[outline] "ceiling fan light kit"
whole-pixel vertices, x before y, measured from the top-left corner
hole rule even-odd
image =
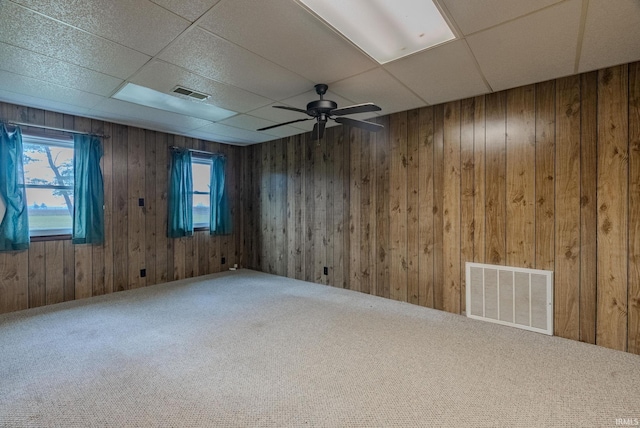
[[[258,129],[257,131],[262,131],[298,122],[316,119],[312,133],[312,138],[318,140],[323,138],[325,128],[328,120],[333,120],[338,123],[359,128],[369,131],[376,132],[384,128],[381,124],[344,117],[341,116],[352,114],[380,111],[380,107],[372,103],[359,104],[341,108],[339,108],[336,102],[323,98],[328,89],[328,84],[315,84],[316,93],[320,96],[319,100],[312,101],[307,104],[306,110],[287,106],[272,106],[276,108],[288,110],[306,114],[311,117],[294,120]]]

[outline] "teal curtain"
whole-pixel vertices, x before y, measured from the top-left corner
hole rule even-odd
[[[232,233],[232,226],[230,208],[228,198],[228,194],[225,181],[225,169],[226,159],[222,156],[215,156],[212,161],[212,166],[210,190],[210,235],[223,235]]]
[[[192,152],[186,149],[173,149],[171,153],[171,164],[169,190],[168,213],[168,237],[173,238],[188,236],[193,235],[193,187],[192,164]]]
[[[0,251],[6,251],[23,250],[29,248],[29,228],[27,203],[23,164],[22,136],[19,127],[12,132],[8,132],[4,124],[0,124],[0,194],[5,204],[5,213],[0,224]]]
[[[104,242],[104,195],[103,178],[100,166],[100,159],[103,154],[102,147],[99,139],[89,135],[74,135],[74,210],[72,240],[73,244],[100,244]]]

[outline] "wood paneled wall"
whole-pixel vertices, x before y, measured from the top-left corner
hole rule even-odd
[[[8,252],[0,253],[0,313],[13,311],[93,296],[217,272],[241,262],[243,213],[241,200],[247,196],[243,183],[243,148],[210,142],[58,113],[4,103],[0,103],[0,119],[111,135],[103,143],[104,154],[102,163],[105,191],[105,224],[106,242],[102,245],[73,245],[70,240],[56,240],[32,242],[28,251]],[[206,232],[196,232],[191,238],[167,239],[167,202],[169,159],[169,148],[173,145],[227,154],[227,174],[235,233],[229,236],[213,237]],[[144,207],[139,207],[139,198],[144,198]],[[140,269],[146,269],[146,276],[141,278]],[[226,258],[226,265],[221,265],[221,257]]]
[[[248,266],[271,273],[364,292],[457,313],[465,311],[465,262],[470,261],[554,270],[555,274],[555,335],[640,354],[640,62],[381,117],[385,130],[377,134],[333,126],[319,143],[305,134],[247,148],[245,180],[250,181],[244,240]]]

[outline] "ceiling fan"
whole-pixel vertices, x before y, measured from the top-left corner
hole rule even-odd
[[[298,122],[310,120],[317,120],[313,127],[312,136],[313,139],[322,139],[324,134],[325,127],[328,120],[333,120],[338,123],[360,128],[369,131],[377,132],[385,127],[376,123],[349,118],[341,116],[352,114],[380,111],[380,107],[372,103],[359,104],[341,108],[338,107],[336,102],[323,98],[329,86],[325,84],[315,84],[316,93],[320,96],[319,100],[309,102],[306,107],[306,110],[287,106],[272,106],[275,108],[283,109],[307,114],[309,117],[278,124],[258,129],[257,131],[262,131]]]

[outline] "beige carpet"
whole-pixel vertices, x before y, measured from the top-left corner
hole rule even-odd
[[[286,279],[252,271],[241,270],[0,316],[0,427],[232,427],[236,426],[281,427],[317,426],[336,427],[466,426],[470,427],[567,426],[618,426],[615,419],[640,419],[640,356],[468,319],[446,313],[348,291]]]

